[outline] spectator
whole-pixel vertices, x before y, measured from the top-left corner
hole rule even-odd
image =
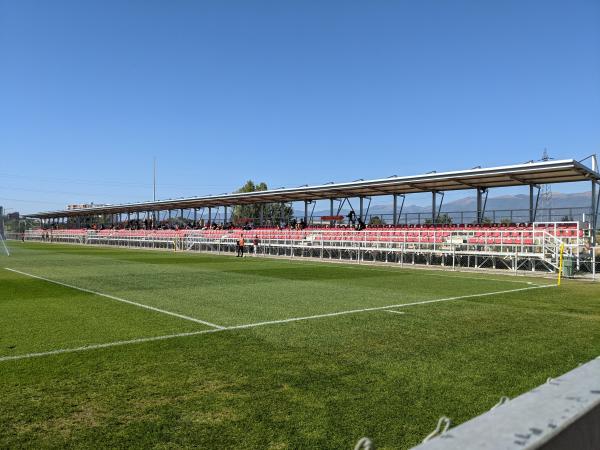
[[[237,253],[236,257],[243,257],[244,255],[244,246],[245,244],[244,239],[242,234],[237,242]]]
[[[351,209],[347,216],[348,218],[349,223],[354,227],[355,225],[356,215],[353,209]]]

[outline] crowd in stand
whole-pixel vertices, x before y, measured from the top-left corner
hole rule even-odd
[[[78,227],[73,224],[61,225],[48,225],[41,227],[47,229],[70,228],[84,228],[90,230],[173,230],[223,230],[236,229],[251,230],[257,228],[269,228],[281,230],[303,230],[307,228],[316,229],[328,229],[332,228],[346,230],[385,229],[408,228],[440,228],[473,227],[528,227],[533,224],[521,223],[517,224],[513,223],[466,224],[409,224],[393,225],[379,222],[366,224],[362,219],[357,217],[351,212],[347,217],[347,222],[337,221],[307,224],[304,219],[298,220],[292,218],[287,224],[255,226],[252,221],[246,221],[242,224],[236,224],[232,222],[218,223],[201,220],[197,221],[165,220],[156,222],[151,219],[135,220],[111,224],[95,224]]]

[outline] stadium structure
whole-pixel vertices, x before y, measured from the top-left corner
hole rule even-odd
[[[181,448],[348,448],[371,450],[377,445],[418,450],[597,449],[600,444],[600,373],[597,284],[568,280],[561,285],[561,276],[595,275],[600,172],[595,155],[583,160],[546,160],[514,165],[300,187],[123,204],[80,204],[27,216],[39,225],[18,233],[3,231],[0,207],[0,235],[26,242],[1,242],[3,297],[1,319],[0,368],[6,381],[0,389],[6,404],[0,446],[91,447],[165,446]],[[552,184],[590,182],[589,207],[540,208],[540,199]],[[490,189],[521,186],[529,189],[528,210],[488,211],[486,207]],[[444,192],[469,190],[476,194],[476,211],[443,211]],[[402,211],[407,196],[418,193],[431,194],[431,213],[413,215]],[[368,214],[372,197],[392,197],[392,216],[375,222]],[[252,259],[223,257],[240,251],[242,237]],[[410,269],[425,266],[456,269],[453,273]],[[314,216],[317,202],[327,202],[327,215]],[[505,271],[493,274],[459,273],[464,269]],[[303,204],[303,214],[295,218],[293,205]],[[306,263],[305,259],[346,264]],[[365,267],[362,263],[395,267]]]
[[[97,245],[156,248],[223,253],[234,252],[239,238],[244,236],[250,251],[258,255],[317,258],[321,259],[439,266],[482,269],[486,268],[548,273],[558,271],[561,249],[564,253],[566,275],[576,272],[595,274],[595,252],[597,221],[599,175],[596,155],[583,159],[549,160],[513,165],[410,176],[393,176],[389,178],[276,189],[256,192],[214,195],[126,204],[73,207],[60,211],[40,212],[29,217],[40,220],[41,228],[25,232],[24,239]],[[590,181],[592,194],[589,208],[539,209],[541,189],[548,184]],[[486,211],[487,196],[491,189],[516,186],[529,187],[529,210]],[[477,201],[477,211],[442,212],[444,192],[474,189]],[[367,225],[371,198],[391,195],[393,210],[389,224]],[[415,193],[431,193],[431,212],[429,216],[402,214],[406,196]],[[258,217],[245,217],[242,223],[231,224],[229,220],[234,206],[257,205]],[[291,223],[283,214],[284,206],[298,202],[303,203],[304,215]],[[352,206],[351,199],[358,199],[356,222],[340,214],[344,205]],[[328,201],[329,216],[312,217],[316,201]],[[280,210],[270,208],[271,216],[263,214],[266,204],[282,205]],[[589,158],[591,166],[583,164]]]

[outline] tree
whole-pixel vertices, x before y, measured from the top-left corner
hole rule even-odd
[[[386,225],[386,221],[378,216],[371,216],[369,223],[370,226],[379,226]]]
[[[263,209],[263,224],[277,225],[281,223],[287,224],[293,218],[293,209],[289,204],[273,203],[258,204],[238,205],[234,207],[231,220],[235,224],[244,224],[248,221],[252,221],[256,225],[258,225],[261,208]],[[256,184],[252,180],[248,180],[242,187],[234,193],[244,193],[264,191],[268,189],[267,185],[263,182]]]
[[[452,222],[452,218],[446,213],[442,214],[440,214],[437,218],[437,224],[451,224]]]
[[[439,215],[438,216],[436,221],[435,224],[450,224],[452,223],[452,219],[448,214],[444,213]],[[424,223],[429,225],[433,224],[432,219],[428,218],[429,219],[425,219]]]

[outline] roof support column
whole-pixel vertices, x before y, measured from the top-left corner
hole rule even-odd
[[[394,226],[396,226],[398,222],[397,217],[397,199],[398,195],[397,194],[393,194],[393,218],[392,222]]]
[[[212,225],[212,207],[209,206],[208,209],[208,222],[207,222],[209,226]]]
[[[436,223],[436,218],[437,204],[436,199],[437,195],[437,191],[432,191],[432,210],[431,223],[434,224]]]
[[[530,184],[529,187],[529,222],[533,223],[535,219],[534,208],[534,202],[533,197],[534,185]]]
[[[259,225],[261,228],[264,224],[264,205],[262,202],[259,206]]]
[[[483,220],[482,213],[482,199],[483,191],[485,191],[481,188],[477,188],[477,203],[476,201],[477,207],[477,223],[480,224],[482,223],[482,218]]]
[[[228,210],[227,206],[224,206],[224,215],[223,224],[225,225],[227,223],[228,219]]]
[[[304,201],[304,221],[305,225],[308,225],[308,206],[310,202],[311,201],[305,200]]]
[[[365,197],[361,196],[359,198],[359,220],[362,222],[364,222],[364,198]]]
[[[332,197],[330,200],[330,216],[333,217],[334,213],[334,200]],[[330,220],[330,226],[333,226],[334,222],[333,220]]]
[[[193,217],[194,225],[196,224],[197,220],[197,208],[193,208]]]

